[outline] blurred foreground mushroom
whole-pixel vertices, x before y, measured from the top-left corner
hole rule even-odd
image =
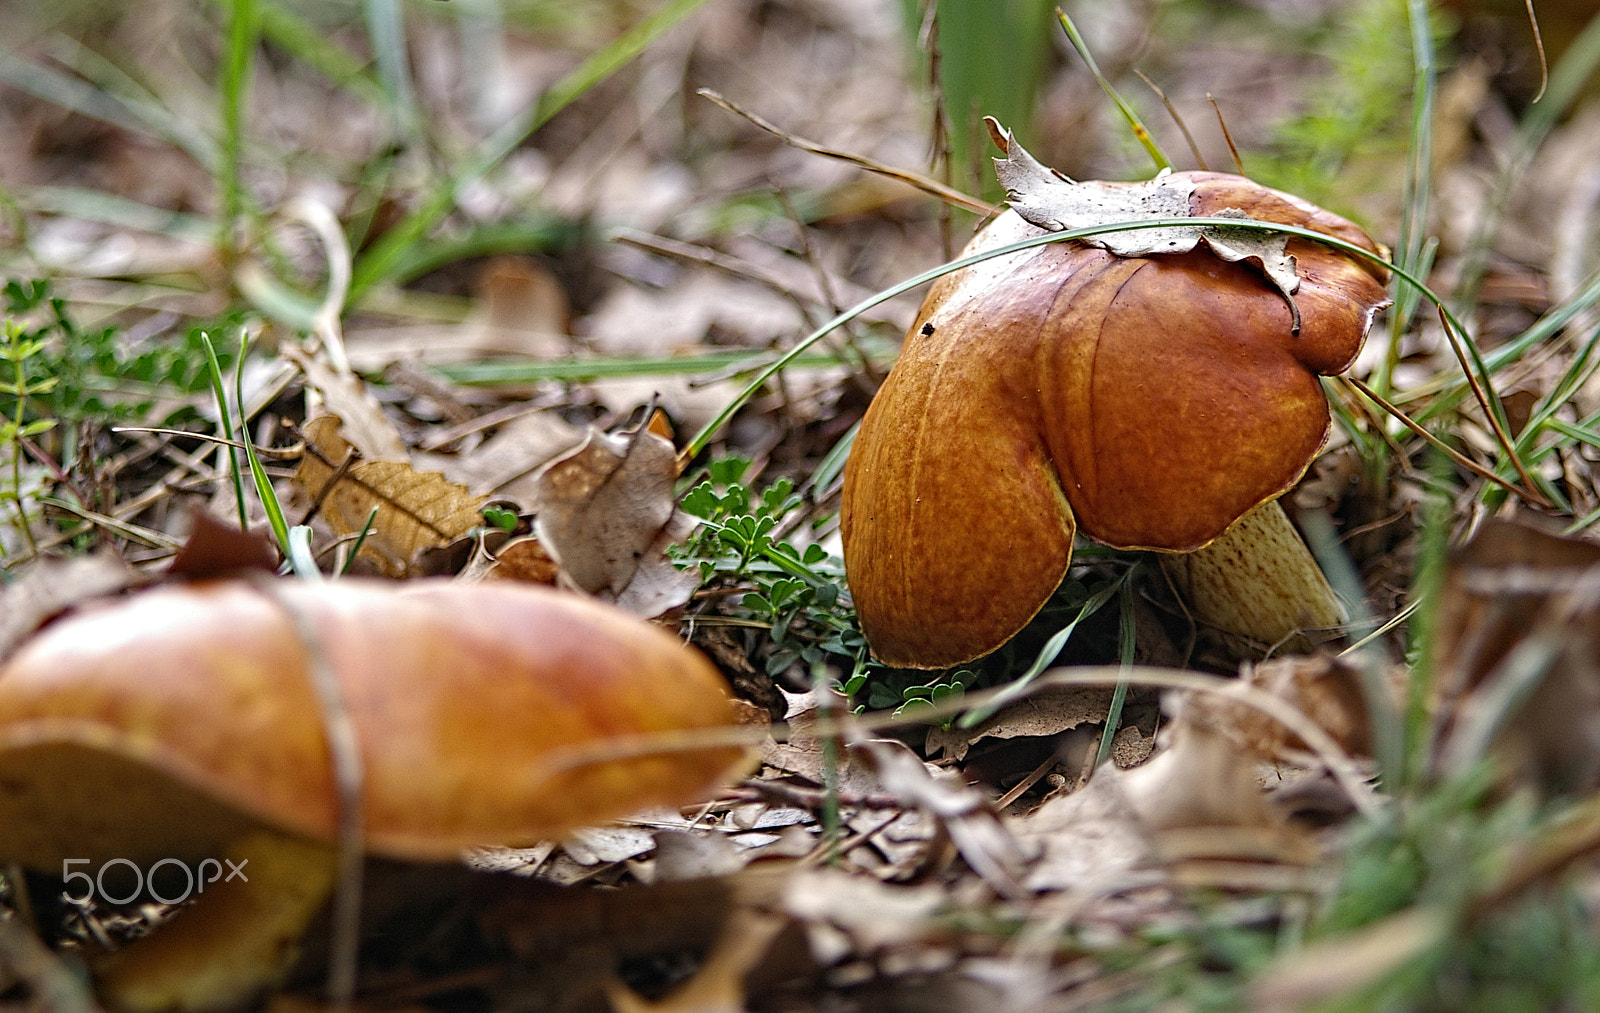
[[[1385,295],[1381,268],[1313,240],[1232,229],[1166,228],[1055,243],[988,260],[943,277],[933,286],[905,339],[899,359],[861,424],[846,470],[841,519],[847,579],[874,654],[891,665],[933,669],[963,663],[998,648],[1038,613],[1067,572],[1075,532],[1114,547],[1180,553],[1168,570],[1201,623],[1269,645],[1301,629],[1339,624],[1343,610],[1276,499],[1296,483],[1325,441],[1331,420],[1319,377],[1340,372],[1355,358]],[[1305,227],[1378,253],[1379,247],[1356,225],[1296,198],[1233,175],[1188,171],[1137,184],[1071,183],[1045,169],[996,127],[1009,158],[995,160],[1013,207],[981,232],[964,251],[969,255],[1053,230],[1140,218],[1231,216]]]
[[[370,853],[420,860],[450,860],[470,844],[528,844],[650,806],[695,801],[742,768],[742,749],[694,742],[694,734],[734,723],[733,704],[716,669],[670,634],[599,603],[534,587],[416,582],[406,586],[346,580],[326,584],[213,582],[151,590],[48,626],[0,668],[0,859],[56,876],[129,863],[152,877],[163,862],[202,871],[184,891],[201,899],[159,930],[114,954],[101,979],[111,1002],[130,1009],[213,1008],[242,1002],[283,970],[297,938],[333,886],[342,797],[325,727],[347,727],[360,753],[361,846]],[[315,686],[318,671],[331,673],[341,699],[332,726]]]

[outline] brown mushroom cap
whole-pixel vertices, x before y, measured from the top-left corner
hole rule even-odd
[[[1255,266],[1222,261],[1202,246],[1192,253],[1124,258],[1080,243],[1057,243],[994,259],[946,276],[934,284],[906,338],[898,362],[862,421],[846,470],[841,520],[847,575],[864,631],[875,653],[887,663],[927,668],[958,664],[990,652],[1021,629],[1046,601],[1067,571],[1074,532],[1117,547],[1188,551],[1210,542],[1243,514],[1289,489],[1307,468],[1326,437],[1330,418],[1318,376],[1344,370],[1358,353],[1376,311],[1387,303],[1381,268],[1312,241],[1291,237],[1287,249],[1296,257],[1302,330],[1292,334],[1290,305]],[[1191,211],[1199,217],[1234,208],[1254,218],[1306,227],[1379,251],[1356,225],[1300,200],[1235,176],[1195,171]],[[965,252],[978,252],[1041,232],[1009,211],[976,236]]]
[[[339,807],[305,643],[298,638],[284,605],[313,618],[363,754],[366,844],[373,851],[402,857],[448,858],[470,844],[530,843],[650,805],[688,803],[742,765],[742,749],[724,745],[564,765],[564,753],[614,740],[623,748],[640,736],[724,727],[734,721],[732,701],[717,670],[670,634],[593,601],[525,585],[413,582],[407,586],[344,579],[324,585],[285,583],[274,596],[246,582],[212,582],[150,590],[49,626],[0,668],[0,857],[59,874],[63,857],[148,861],[204,857],[255,823],[327,841],[335,837]]]

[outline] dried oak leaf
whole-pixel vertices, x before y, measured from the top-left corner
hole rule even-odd
[[[384,576],[406,577],[420,551],[449,543],[482,524],[481,509],[486,499],[434,472],[419,472],[407,462],[359,460],[341,469],[356,451],[342,434],[342,420],[330,414],[309,419],[303,428],[307,447],[292,482],[311,501],[320,503],[322,516],[334,534],[341,537],[361,532],[374,507],[378,507],[372,530],[362,545],[359,558],[371,562]]]
[[[547,464],[537,477],[535,533],[559,566],[563,583],[610,601],[640,617],[654,617],[686,602],[699,583],[695,572],[678,570],[666,557],[665,550],[684,533],[683,515],[677,510],[673,487],[678,474],[677,454],[670,441],[647,428],[611,435],[593,428],[578,447]]]

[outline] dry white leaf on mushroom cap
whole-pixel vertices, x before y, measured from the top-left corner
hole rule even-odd
[[[1053,232],[1124,222],[1195,217],[1191,202],[1197,186],[1194,178],[1164,170],[1151,180],[1131,183],[1093,181],[1077,182],[1041,164],[997,120],[984,118],[996,144],[1006,150],[1007,157],[994,159],[998,179],[1007,192],[1008,203],[1026,222]],[[1251,261],[1277,287],[1292,308],[1292,330],[1298,333],[1300,317],[1293,295],[1299,286],[1294,257],[1287,253],[1287,235],[1247,229],[1229,230],[1214,226],[1166,227],[1102,233],[1080,241],[1123,257],[1187,253],[1203,242],[1224,262]],[[1224,207],[1211,216],[1249,218],[1243,210]]]

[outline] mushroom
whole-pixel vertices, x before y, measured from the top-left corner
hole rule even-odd
[[[1181,553],[1169,570],[1200,621],[1269,645],[1302,628],[1337,625],[1342,608],[1275,499],[1297,482],[1326,439],[1331,419],[1319,377],[1344,370],[1358,353],[1377,310],[1387,304],[1381,268],[1311,240],[1288,237],[1298,287],[1274,286],[1255,264],[1225,261],[1203,245],[1184,253],[1123,256],[1080,242],[1059,242],[991,259],[943,277],[934,285],[909,330],[898,361],[864,417],[846,468],[841,519],[847,577],[867,640],[878,657],[891,665],[931,669],[964,663],[998,648],[1036,614],[1067,573],[1075,533],[1118,548]],[[1379,248],[1359,227],[1320,208],[1238,176],[1194,171],[1163,178],[1192,182],[1191,215],[1230,214],[1313,229],[1378,253]],[[965,250],[969,255],[1041,233],[1012,209],[995,220]]]
[[[694,736],[735,723],[733,703],[716,668],[670,634],[592,600],[529,586],[418,581],[403,586],[355,580],[310,584],[234,580],[162,587],[60,620],[33,637],[0,670],[0,859],[56,876],[78,875],[76,895],[105,868],[128,863],[145,874],[161,864],[183,863],[198,903],[110,958],[101,986],[118,1006],[139,1009],[219,1007],[245,1000],[286,968],[294,942],[334,885],[342,804],[314,672],[331,673],[360,759],[361,842],[365,852],[414,860],[450,860],[471,844],[528,844],[649,806],[693,802],[744,766],[741,747]]]

